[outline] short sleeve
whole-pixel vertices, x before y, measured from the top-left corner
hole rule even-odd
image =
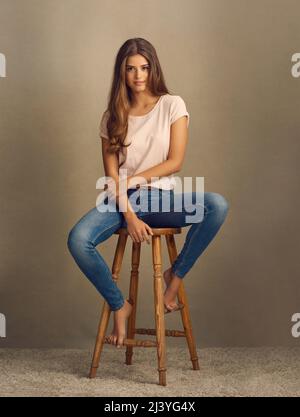
[[[172,124],[178,119],[183,116],[187,116],[187,126],[189,126],[189,120],[190,116],[186,108],[186,106],[184,100],[179,96],[173,96],[173,99],[171,105],[170,124]]]
[[[100,139],[102,137],[106,139],[109,139],[107,129],[108,112],[104,112],[101,119],[99,129],[99,135]]]

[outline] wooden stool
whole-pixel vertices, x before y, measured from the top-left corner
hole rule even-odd
[[[127,334],[127,338],[123,340],[126,347],[126,353],[125,364],[132,365],[133,347],[153,347],[157,348],[159,380],[160,385],[166,386],[166,349],[165,336],[182,337],[186,338],[189,350],[193,368],[195,370],[199,370],[199,366],[195,342],[192,331],[191,321],[187,297],[184,288],[183,281],[180,285],[178,293],[178,302],[184,304],[184,308],[180,310],[184,330],[169,330],[165,329],[164,304],[163,298],[164,296],[162,278],[161,239],[161,235],[165,235],[171,265],[176,260],[177,254],[174,235],[181,233],[181,228],[152,228],[153,233],[152,240],[152,254],[154,274],[154,289],[155,317],[156,329],[135,328],[136,322],[136,315],[139,271],[141,243],[132,242],[132,265],[130,283],[129,297],[134,303],[132,311],[128,319]],[[105,337],[109,321],[111,310],[106,300],[103,307],[98,330],[89,377],[95,378],[100,359],[101,352],[104,343],[108,343]],[[121,228],[114,233],[119,235],[112,268],[112,276],[116,283],[118,280],[126,244],[127,239],[129,234],[126,228]],[[156,341],[134,339],[135,334],[144,334],[156,336]]]

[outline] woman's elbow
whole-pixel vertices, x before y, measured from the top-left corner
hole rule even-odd
[[[182,162],[175,161],[174,164],[174,173],[180,172],[182,168]]]

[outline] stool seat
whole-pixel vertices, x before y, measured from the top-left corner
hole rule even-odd
[[[154,300],[154,310],[155,328],[136,328],[136,316],[138,297],[139,271],[141,247],[142,242],[137,243],[132,241],[132,250],[129,297],[133,304],[132,310],[127,322],[127,338],[124,339],[123,346],[126,346],[125,365],[132,365],[133,348],[155,348],[157,353],[159,380],[159,385],[166,386],[166,337],[185,337],[187,342],[188,347],[193,370],[199,370],[199,365],[195,342],[192,330],[191,319],[187,297],[182,279],[177,295],[178,301],[183,307],[180,311],[183,329],[177,330],[165,329],[165,312],[162,271],[161,236],[164,235],[166,242],[170,261],[172,266],[177,257],[177,250],[174,235],[181,233],[181,228],[164,227],[160,228],[151,228],[153,233],[151,237],[152,243],[153,280]],[[109,343],[106,334],[111,312],[111,310],[105,299],[103,307],[98,329],[90,371],[89,378],[95,378],[101,355],[104,344]],[[118,237],[112,268],[112,278],[117,284],[127,241],[129,234],[126,227],[122,227],[114,232]],[[143,340],[133,337],[138,334],[152,336],[156,336],[156,341],[149,339]]]
[[[154,236],[167,235],[169,235],[180,234],[182,230],[180,229],[182,228],[151,228]],[[129,235],[128,230],[127,228],[120,228],[113,234],[118,234],[118,235],[122,234]]]

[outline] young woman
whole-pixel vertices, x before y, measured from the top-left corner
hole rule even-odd
[[[188,137],[189,114],[186,109],[185,103],[180,96],[170,94],[166,86],[160,64],[154,47],[146,39],[134,38],[126,41],[118,51],[114,67],[114,72],[108,105],[101,119],[99,135],[102,141],[102,151],[105,176],[108,177],[106,200],[93,208],[80,219],[71,230],[68,237],[68,247],[77,265],[105,299],[114,313],[114,326],[108,341],[118,347],[122,346],[126,333],[126,321],[132,310],[131,300],[125,300],[120,290],[112,278],[111,270],[95,247],[106,240],[121,227],[127,227],[129,235],[134,242],[150,241],[152,233],[151,227],[184,227],[190,225],[183,248],[174,263],[163,274],[166,287],[164,294],[165,313],[180,309],[176,302],[176,297],[181,281],[214,237],[223,223],[228,212],[228,203],[221,194],[209,192],[202,192],[202,199],[199,191],[174,193],[174,174],[180,171],[183,163]],[[188,193],[196,210],[198,201],[202,200],[202,221],[187,221],[187,217],[193,214],[184,202]],[[116,211],[100,210],[110,197],[115,203]],[[131,201],[132,193],[138,193],[139,209],[133,209]],[[167,196],[170,202],[169,210],[162,209],[161,204]],[[175,204],[179,200],[181,204],[181,211],[175,210]],[[152,212],[153,202],[157,204],[158,210]]]

